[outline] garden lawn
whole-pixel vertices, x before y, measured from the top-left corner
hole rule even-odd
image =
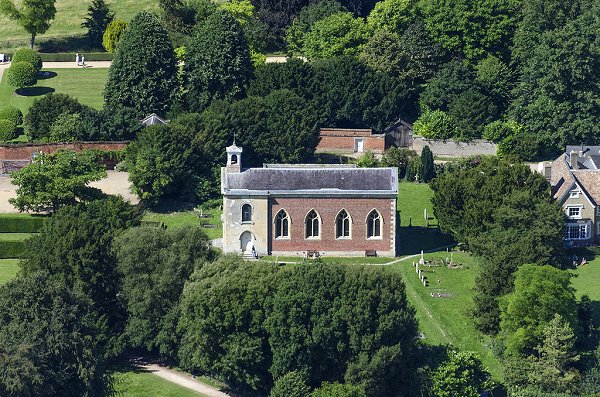
[[[123,397],[200,397],[204,395],[172,383],[165,380],[149,372],[128,370],[128,371],[118,372],[114,373],[115,381],[115,387],[118,396]]]
[[[571,280],[572,285],[575,289],[578,298],[585,294],[588,295],[592,303],[594,322],[597,327],[600,327],[600,248],[595,247],[581,249],[576,251],[580,262],[583,257],[588,261],[586,265],[581,266],[571,271],[575,276]]]
[[[475,328],[470,313],[473,306],[472,296],[477,270],[476,260],[468,254],[456,252],[452,254],[454,263],[462,264],[464,268],[450,269],[446,266],[428,267],[420,267],[425,271],[429,284],[428,288],[422,285],[411,263],[419,261],[419,257],[403,261],[391,266],[402,274],[406,287],[407,296],[411,304],[415,307],[420,330],[424,337],[424,342],[431,345],[452,345],[463,351],[472,351],[478,353],[486,366],[497,380],[501,380],[501,367],[490,348],[490,338],[479,333]],[[426,260],[440,260],[451,257],[448,252],[438,252],[424,255]],[[449,294],[444,297],[433,297],[431,293]]]
[[[102,108],[103,102],[102,92],[106,83],[108,76],[108,68],[82,68],[78,69],[57,69],[53,72],[42,68],[42,73],[47,70],[51,73],[50,77],[38,80],[38,83],[34,86],[23,89],[23,95],[16,94],[15,88],[8,85],[7,80],[7,72],[3,73],[2,79],[0,82],[0,104],[5,105],[12,105],[20,109],[25,114],[35,99],[41,97],[50,92],[63,93],[68,94],[78,99],[81,103],[98,109]]]
[[[10,280],[15,277],[19,269],[19,265],[20,259],[0,259],[0,285],[4,284]]]
[[[92,3],[88,1],[56,0],[55,5],[57,11],[54,19],[51,23],[51,27],[47,32],[36,37],[36,42],[43,41],[48,38],[81,35],[85,34],[87,30],[80,26],[87,14],[87,7]],[[115,17],[122,20],[128,21],[141,10],[149,10],[154,11],[158,10],[158,0],[112,0],[114,1],[106,1],[111,10],[115,12]],[[0,48],[5,48],[28,45],[30,36],[22,27],[16,23],[7,19],[4,15],[0,15]]]
[[[29,233],[0,233],[0,241],[22,241],[27,239],[33,235]]]
[[[212,215],[211,218],[199,218],[199,212],[193,211],[154,212],[149,210],[147,210],[143,218],[144,221],[162,222],[168,228],[177,228],[185,226],[200,226],[203,224],[209,224],[217,226],[213,228],[202,228],[202,229],[210,239],[222,238],[221,210],[213,208],[212,209],[204,210],[203,213]]]

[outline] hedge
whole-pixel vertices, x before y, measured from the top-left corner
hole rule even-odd
[[[2,215],[0,218],[0,233],[35,233],[39,232],[43,225],[49,217],[26,217],[20,216]]]
[[[25,250],[25,241],[0,241],[0,259],[4,259],[19,258],[23,257]]]
[[[76,53],[40,53],[43,62],[71,62],[75,63]],[[87,53],[83,52],[79,54],[85,57],[85,61],[112,61],[114,54],[103,52]],[[15,55],[11,53],[7,53],[6,56],[11,58]]]

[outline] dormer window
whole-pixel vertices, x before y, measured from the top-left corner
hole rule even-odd
[[[574,189],[570,191],[569,197],[572,198],[579,198],[580,196],[580,190],[578,189]]]

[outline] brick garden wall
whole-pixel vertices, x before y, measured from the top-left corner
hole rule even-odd
[[[39,153],[40,151],[44,153],[52,153],[57,151],[60,149],[79,151],[86,149],[94,149],[108,151],[115,151],[124,149],[129,142],[123,141],[121,142],[86,142],[64,143],[30,143],[6,145],[0,145],[0,161],[5,160],[31,160],[34,153]]]
[[[269,228],[272,237],[270,251],[275,252],[301,253],[308,250],[324,252],[326,255],[331,252],[343,252],[349,255],[355,254],[364,255],[364,250],[376,250],[381,255],[393,256],[395,248],[396,203],[395,199],[363,198],[270,198],[270,205],[271,224],[279,209],[285,209],[290,218],[290,239],[275,239],[273,227]],[[369,213],[374,208],[380,212],[383,222],[381,239],[366,239],[366,220]],[[321,219],[320,239],[305,239],[305,216],[312,209],[316,209]],[[351,239],[336,239],[336,217],[341,209],[345,209],[349,214],[352,220],[351,227]]]

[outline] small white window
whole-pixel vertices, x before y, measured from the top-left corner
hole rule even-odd
[[[320,238],[320,220],[319,216],[313,208],[307,215],[305,219],[305,236],[307,239],[316,238]]]
[[[367,218],[367,239],[376,239],[381,238],[382,234],[381,233],[381,226],[382,220],[380,215],[378,211],[374,209],[369,214]]]
[[[582,207],[580,206],[571,206],[567,207],[567,216],[572,219],[581,219],[581,213]]]
[[[571,190],[570,193],[569,197],[572,198],[579,198],[580,196],[580,190],[578,189],[573,189],[575,190]]]
[[[578,240],[587,239],[588,237],[588,230],[587,225],[567,225],[565,229],[565,239],[570,240]]]

